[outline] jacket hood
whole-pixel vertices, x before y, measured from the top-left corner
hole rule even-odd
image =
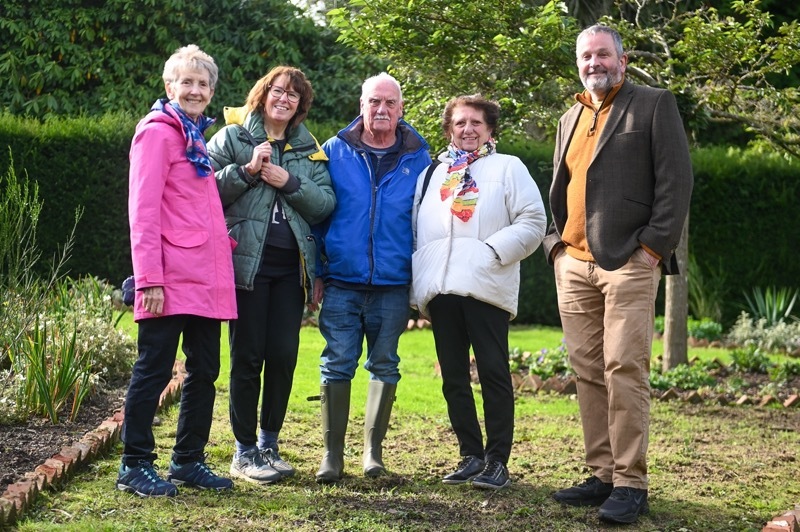
[[[310,132],[304,124],[300,123],[286,133],[287,142],[286,151],[307,152],[309,159],[313,161],[327,161],[328,159],[317,140]],[[262,125],[262,116],[256,111],[248,111],[247,107],[230,107],[226,106],[223,110],[226,125],[236,124],[241,125],[251,132],[256,140],[261,141],[268,140],[260,133],[264,132]]]
[[[397,129],[402,136],[402,142],[403,150],[401,154],[418,152],[421,149],[428,150],[429,146],[426,140],[409,124],[402,118],[398,122]],[[354,148],[361,149],[363,144],[360,139],[363,128],[363,118],[360,114],[347,126],[338,132],[337,136]]]

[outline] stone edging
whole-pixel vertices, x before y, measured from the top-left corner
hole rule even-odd
[[[74,474],[103,454],[111,450],[119,440],[124,415],[122,411],[116,411],[113,415],[105,420],[95,429],[85,434],[80,440],[69,447],[65,447],[36,467],[33,472],[25,473],[24,479],[8,486],[0,498],[0,527],[12,526],[33,505],[39,493],[46,489],[60,490]],[[186,372],[182,361],[176,361],[173,371],[173,378],[161,394],[158,411],[162,411],[179,399]]]

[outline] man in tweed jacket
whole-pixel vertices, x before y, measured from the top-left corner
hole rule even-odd
[[[554,498],[565,505],[598,505],[601,520],[631,524],[647,511],[647,460],[650,396],[649,375],[655,299],[662,269],[665,274],[678,274],[674,255],[689,208],[693,178],[687,141],[674,96],[666,90],[634,85],[623,78],[628,61],[617,31],[597,24],[583,31],[577,39],[577,66],[585,89],[559,121],[554,158],[554,179],[549,196],[553,220],[543,244],[549,262],[554,265],[560,314],[570,361],[578,377],[578,398],[584,435],[586,463],[593,475],[581,484],[555,492]]]

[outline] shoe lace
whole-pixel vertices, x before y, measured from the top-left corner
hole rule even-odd
[[[466,456],[462,458],[457,467],[457,471],[465,468],[474,460],[476,460],[476,458],[477,457],[469,455],[471,456]]]
[[[159,483],[161,479],[156,472],[158,466],[145,460],[140,460],[137,466],[140,470],[143,476],[151,483]]]
[[[199,470],[200,476],[205,479],[212,477],[217,477],[206,463],[207,458],[209,453],[205,453],[200,460],[196,461],[196,466]]]
[[[503,470],[503,465],[501,462],[492,460],[488,462],[482,474],[483,475],[491,477],[495,477],[500,476]]]
[[[586,488],[592,487],[598,484],[604,484],[597,476],[593,475],[587,479],[582,483],[578,486],[584,487],[588,487]]]
[[[265,463],[272,466],[274,462],[280,460],[280,457],[277,452],[270,448],[260,450],[261,456]]]

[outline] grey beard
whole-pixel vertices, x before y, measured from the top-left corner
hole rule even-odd
[[[592,91],[597,91],[597,90],[606,92],[611,90],[613,86],[619,83],[622,79],[621,72],[618,76],[613,76],[609,73],[606,73],[606,75],[600,79],[594,78],[591,79],[587,76],[581,81],[586,89]]]

